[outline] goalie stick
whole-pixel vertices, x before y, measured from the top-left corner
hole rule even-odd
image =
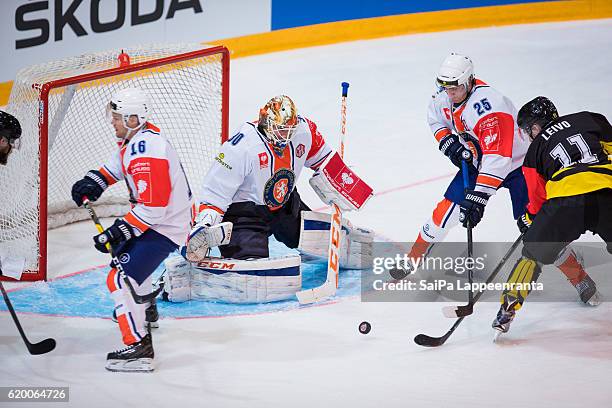
[[[341,237],[342,213],[341,209],[334,203],[332,203],[333,212],[330,224],[330,236],[328,254],[328,263],[326,281],[321,285],[317,287],[300,291],[296,293],[296,295],[300,304],[309,304],[314,303],[335,295],[338,285]],[[340,151],[340,157],[344,159],[344,141],[346,133],[346,101],[349,85],[347,82],[342,82],[341,124]]]
[[[456,313],[455,316],[451,316],[452,310],[456,310],[455,306],[450,308],[448,313],[449,317],[459,317],[444,336],[438,337],[434,337],[423,334],[419,334],[414,338],[414,342],[419,345],[426,347],[435,347],[443,345],[446,341],[460,324],[469,314],[460,316]],[[486,280],[485,284],[491,283],[521,242],[523,237],[522,233],[515,241],[493,271]],[[481,291],[474,297],[469,309],[473,311],[473,306],[480,298],[483,295],[484,291]]]
[[[56,341],[52,338],[48,338],[41,341],[37,343],[32,343],[28,340],[22,327],[19,321],[15,311],[10,301],[7,293],[0,280],[0,288],[5,302],[13,320],[19,332],[21,337],[27,348],[30,354],[34,355],[38,355],[47,353],[53,350],[56,345]]]
[[[148,303],[159,295],[164,287],[164,281],[160,282],[158,288],[151,293],[146,295],[141,295],[137,294],[132,284],[125,273],[123,267],[115,254],[113,247],[108,242],[106,245],[112,258],[112,262],[129,289],[136,303],[141,304]],[[104,229],[88,198],[84,196],[83,201],[83,205],[88,211],[92,220],[96,226],[99,233],[104,232]]]

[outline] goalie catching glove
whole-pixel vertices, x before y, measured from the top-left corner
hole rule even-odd
[[[343,211],[359,210],[373,194],[372,188],[352,171],[348,167],[338,153],[336,152],[316,171],[309,181],[310,185],[324,203],[330,205],[334,203]]]
[[[195,224],[188,237],[185,250],[185,258],[192,262],[199,262],[207,258],[211,248],[221,245],[227,245],[230,241],[233,224],[230,222],[221,222],[223,215],[219,210],[209,206],[203,205],[203,208],[195,219]]]

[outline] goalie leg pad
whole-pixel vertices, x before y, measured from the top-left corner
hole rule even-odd
[[[353,226],[348,220],[343,218],[342,223],[340,258],[340,267],[347,269],[364,269],[372,267],[372,251],[374,235],[373,231],[366,229]],[[331,218],[330,214],[308,211],[302,211],[301,223],[300,242],[298,248],[300,252],[310,256],[326,259],[328,254],[329,236]]]
[[[300,257],[295,255],[285,257],[248,260],[241,260],[225,258],[209,258],[196,264],[192,264],[181,257],[174,257],[167,260],[166,264],[165,289],[168,293],[163,296],[168,300],[178,302],[189,300],[216,301],[241,304],[248,303],[264,303],[294,298],[296,292],[301,290],[301,282]]]

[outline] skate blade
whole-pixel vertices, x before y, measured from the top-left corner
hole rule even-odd
[[[122,360],[115,360],[117,359],[108,360],[105,367],[108,371],[115,372],[154,372],[153,358],[139,358],[138,359]]]
[[[500,338],[502,334],[504,334],[501,330],[495,329],[494,330],[495,332],[493,338],[493,343],[497,343]]]
[[[600,292],[598,291],[596,291],[593,295],[585,304],[591,307],[595,307],[599,306],[602,302],[602,298]]]

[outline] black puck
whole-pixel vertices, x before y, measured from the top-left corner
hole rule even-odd
[[[368,334],[371,330],[371,325],[369,322],[365,321],[364,321],[360,323],[358,328],[360,333],[364,334]]]

